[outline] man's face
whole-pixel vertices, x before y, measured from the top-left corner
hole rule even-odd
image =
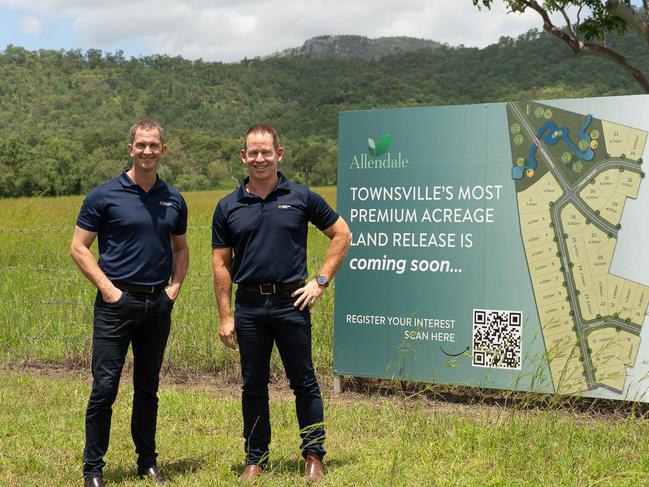
[[[283,155],[283,150],[280,146],[276,151],[273,144],[273,137],[271,133],[263,132],[255,132],[248,135],[246,140],[247,151],[241,151],[241,160],[246,164],[250,180],[254,182],[259,182],[275,178],[278,164],[281,160]]]
[[[133,157],[133,165],[136,169],[144,171],[156,171],[160,161],[168,146],[161,144],[160,135],[158,129],[145,129],[137,128],[134,139],[132,143],[128,145],[129,154]]]

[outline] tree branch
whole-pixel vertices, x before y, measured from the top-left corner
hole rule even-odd
[[[573,38],[578,39],[578,35],[577,32],[576,27],[579,27],[577,23],[574,27],[571,21],[564,8],[558,6],[558,10],[562,15],[566,23],[566,26],[570,33],[572,34]]]
[[[581,21],[581,12],[583,7],[584,6],[580,5],[577,11],[575,24],[578,26],[580,25]],[[577,30],[578,32],[578,27]]]
[[[239,181],[235,175],[235,173],[227,162],[223,160],[219,160],[219,161],[222,165],[226,173],[230,178],[234,182],[235,188],[239,186],[240,182]]]
[[[649,81],[645,76],[642,71],[635,66],[629,59],[606,46],[594,43],[580,43],[580,52],[575,52],[575,54],[588,54],[597,56],[613,62],[617,64],[631,74],[638,84],[640,84],[645,93],[649,93]]]
[[[597,56],[617,64],[630,74],[642,88],[644,92],[649,93],[649,79],[628,58],[607,46],[605,38],[606,28],[601,28],[602,43],[588,42],[581,42],[579,33],[581,7],[590,4],[586,1],[578,2],[555,2],[531,0],[504,0],[513,12],[523,12],[528,8],[537,12],[543,20],[543,29],[569,46],[574,56],[585,55]],[[606,13],[612,17],[616,17],[637,31],[640,36],[649,44],[649,19],[647,15],[649,0],[643,0],[644,12],[641,14],[623,0],[607,0],[605,5]],[[560,12],[567,24],[567,29],[561,28],[554,24],[550,18],[550,12]],[[576,23],[571,23],[565,8],[567,3],[579,6]],[[483,5],[489,9],[494,0],[473,0],[474,5]]]
[[[544,30],[548,32],[562,41],[570,47],[574,55],[594,55],[609,60],[620,66],[632,75],[636,82],[641,85],[645,93],[649,93],[649,81],[641,71],[624,56],[604,45],[588,42],[582,42],[577,38],[572,37],[560,28],[553,24],[546,9],[533,0],[524,0],[523,2],[538,13],[542,17]]]
[[[643,39],[649,44],[649,27],[646,22],[638,12],[634,10],[631,6],[619,0],[607,0],[606,8],[610,15],[621,19],[638,32]],[[643,4],[645,9],[647,8],[647,0],[643,0]]]

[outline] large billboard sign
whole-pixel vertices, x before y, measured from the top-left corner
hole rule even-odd
[[[480,105],[344,112],[340,116],[338,176],[338,210],[352,228],[352,248],[336,280],[334,374],[455,384],[633,400],[649,401],[649,323],[646,319],[649,302],[649,183],[644,179],[643,160],[649,129],[649,95],[550,101],[528,101]]]

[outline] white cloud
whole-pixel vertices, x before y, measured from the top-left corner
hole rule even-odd
[[[27,35],[37,35],[41,33],[41,22],[38,18],[29,16],[31,17],[23,17],[19,22],[18,28],[21,33]]]
[[[126,42],[143,44],[142,52],[177,55],[192,59],[201,58],[208,60],[236,61],[246,57],[263,56],[282,49],[299,46],[307,39],[317,35],[334,34],[354,34],[372,37],[403,35],[431,39],[453,45],[484,46],[497,41],[501,35],[515,36],[542,24],[536,13],[506,15],[503,2],[496,2],[492,10],[477,10],[470,0],[373,0],[273,0],[115,0],[111,2],[87,0],[0,0],[0,6],[24,10],[31,14],[69,20],[86,46],[110,50],[111,46]]]

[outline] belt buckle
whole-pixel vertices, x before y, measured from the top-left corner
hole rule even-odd
[[[259,294],[262,295],[271,295],[276,294],[276,290],[274,282],[273,284],[270,283],[266,284],[260,284],[259,287]],[[264,287],[268,288],[266,289],[272,289],[268,292],[264,292]]]

